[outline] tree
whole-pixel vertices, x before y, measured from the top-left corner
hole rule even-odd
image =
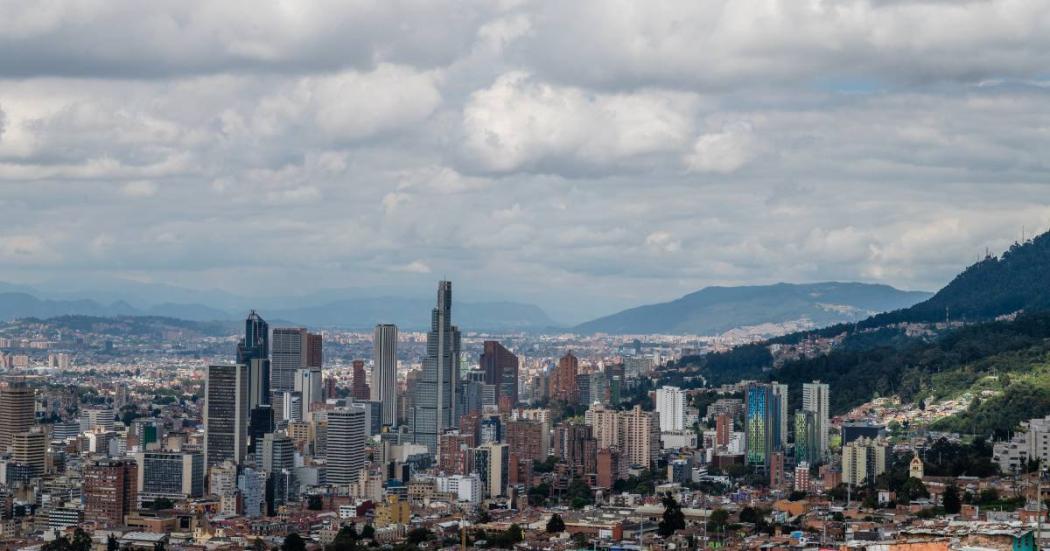
[[[305,543],[301,536],[296,532],[292,532],[285,537],[281,547],[281,551],[305,551],[306,547]]]
[[[476,522],[478,524],[485,524],[491,522],[492,520],[491,516],[488,509],[480,509]]]
[[[110,534],[107,539],[107,551],[119,551],[120,547],[119,542],[113,534]]]
[[[154,500],[151,505],[151,509],[155,511],[170,509],[174,506],[174,503],[170,498],[161,497]]]
[[[589,544],[589,539],[587,535],[581,532],[577,532],[572,535],[571,539],[577,547],[585,547]]]
[[[418,545],[433,538],[431,531],[425,528],[415,528],[407,533],[406,540],[409,545]]]
[[[357,541],[358,537],[355,526],[352,523],[341,528],[333,540],[328,549],[332,551],[352,551],[357,549]]]
[[[308,502],[307,507],[310,510],[318,511],[323,509],[323,501],[320,495],[312,494],[307,497]]]
[[[559,533],[565,530],[565,524],[563,520],[558,513],[553,513],[547,523],[546,528],[547,533]]]
[[[708,520],[708,530],[711,531],[723,529],[728,524],[729,516],[728,511],[721,509],[717,509],[711,513]]]
[[[684,514],[680,506],[670,493],[666,493],[662,501],[665,508],[662,518],[658,525],[658,533],[664,537],[668,537],[674,534],[677,530],[685,528],[685,519]]]
[[[958,489],[953,485],[947,487],[942,497],[942,503],[945,513],[950,514],[958,514],[961,509],[961,503],[958,491]]]
[[[256,537],[253,541],[252,546],[253,551],[267,551],[268,548],[261,538]]]
[[[759,511],[752,507],[747,506],[740,510],[739,517],[740,522],[744,523],[759,524],[763,519],[763,517]]]
[[[93,545],[91,537],[82,529],[78,527],[74,532],[73,538],[71,542],[71,549],[74,551],[90,551]]]
[[[166,551],[166,546],[164,542],[163,541],[159,541],[154,544],[153,551]]]
[[[565,495],[570,501],[571,506],[577,510],[585,506],[593,503],[593,496],[590,487],[582,479],[577,477],[571,481]]]
[[[366,524],[361,533],[363,539],[375,539],[375,531],[374,527],[370,524]]]

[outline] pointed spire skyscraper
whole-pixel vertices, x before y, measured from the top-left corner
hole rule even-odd
[[[452,294],[450,281],[441,281],[438,286],[437,305],[432,311],[431,328],[427,338],[427,353],[420,378],[412,389],[414,406],[409,419],[409,423],[414,443],[427,445],[432,454],[436,452],[438,437],[447,429],[458,425],[460,393],[459,361],[460,347],[460,334],[458,328],[451,324],[451,308]]]

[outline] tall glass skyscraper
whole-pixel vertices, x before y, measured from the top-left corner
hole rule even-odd
[[[248,375],[249,409],[253,410],[259,406],[270,403],[270,381],[271,375],[269,339],[269,328],[267,322],[252,309],[245,321],[245,335],[238,343],[236,354],[238,364],[248,366]]]
[[[373,345],[373,359],[372,382],[370,389],[370,400],[382,403],[381,424],[396,427],[398,423],[397,352],[398,330],[396,325],[390,324],[380,324],[375,327]]]
[[[748,464],[768,469],[772,453],[781,450],[780,394],[774,389],[773,385],[753,383],[747,386],[745,397],[746,401],[746,458]]]
[[[431,328],[427,338],[427,353],[420,378],[413,389],[413,408],[408,420],[414,443],[427,445],[431,453],[436,453],[438,438],[447,428],[457,426],[459,417],[460,371],[459,367],[460,345],[459,329],[451,324],[451,306],[452,296],[451,281],[441,281],[438,286],[437,305],[432,311]]]

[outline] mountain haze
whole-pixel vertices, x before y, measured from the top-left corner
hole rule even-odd
[[[577,325],[574,330],[581,333],[644,334],[648,333],[713,335],[737,328],[770,323],[781,323],[805,319],[817,326],[860,320],[876,313],[907,307],[930,297],[930,293],[915,291],[902,291],[886,285],[855,283],[826,282],[807,284],[781,283],[763,286],[709,287],[669,302],[637,307]]]
[[[194,321],[227,321],[243,319],[249,307],[217,308],[198,303],[183,303],[165,302],[140,306],[135,306],[123,300],[106,303],[92,299],[44,299],[23,291],[0,292],[0,320],[13,320],[23,318],[51,318],[62,316],[116,317],[125,316],[154,316]],[[337,327],[353,329],[368,329],[379,323],[394,323],[407,330],[427,329],[430,322],[430,312],[434,305],[432,299],[420,298],[382,297],[378,298],[350,298],[292,308],[259,308],[260,313],[270,321],[289,320],[281,323],[319,327]],[[467,330],[543,330],[557,325],[543,310],[534,305],[511,302],[456,302],[453,307],[455,323]]]

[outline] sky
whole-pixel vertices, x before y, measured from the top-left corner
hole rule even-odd
[[[459,299],[534,302],[560,321],[575,321],[717,285],[851,280],[933,291],[979,257],[1050,226],[1050,2],[957,0],[455,1],[0,1],[0,281],[33,285],[49,281],[88,291],[92,281],[130,280],[264,297],[346,288],[432,295],[437,279],[452,278]]]

